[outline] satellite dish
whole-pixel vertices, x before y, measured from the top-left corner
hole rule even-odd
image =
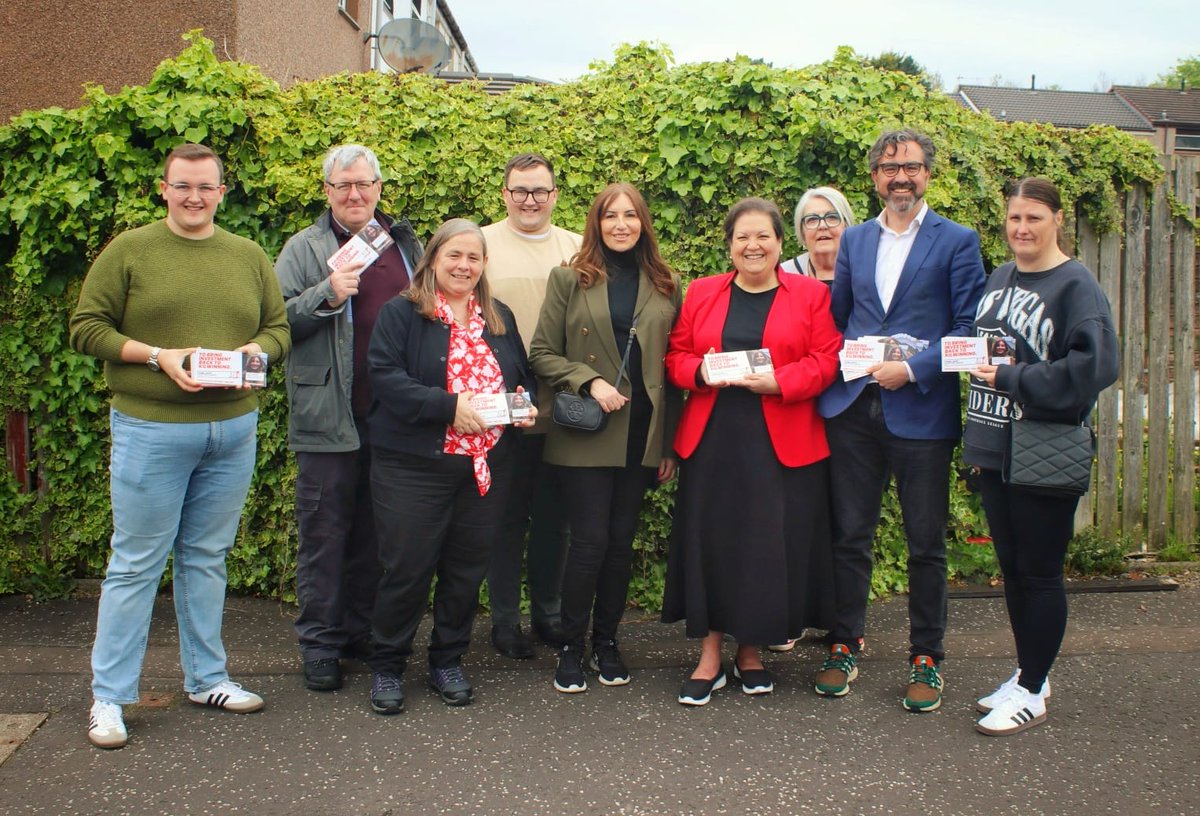
[[[390,21],[381,28],[377,36],[379,53],[388,65],[399,73],[434,71],[448,61],[451,54],[450,47],[434,25],[414,18],[404,18]]]

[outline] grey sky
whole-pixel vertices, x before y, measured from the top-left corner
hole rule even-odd
[[[1002,0],[995,2],[936,0],[905,4],[878,0],[624,0],[522,0],[450,0],[450,6],[482,71],[511,73],[567,81],[586,72],[591,61],[611,59],[616,44],[648,40],[668,44],[679,63],[725,59],[741,54],[766,60],[779,67],[798,67],[829,59],[840,44],[871,56],[887,49],[911,54],[929,70],[940,75],[947,90],[960,84],[989,84],[996,75],[1025,87],[1034,73],[1039,87],[1055,84],[1069,90],[1107,90],[1107,84],[1146,84],[1172,68],[1179,58],[1200,54],[1200,15],[1194,0]]]

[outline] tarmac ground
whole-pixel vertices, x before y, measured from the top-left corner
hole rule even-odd
[[[622,628],[622,649],[633,672],[633,683],[612,689],[590,681],[587,693],[567,695],[552,690],[553,652],[543,646],[534,660],[508,661],[490,648],[488,619],[480,617],[465,667],[477,690],[472,706],[447,708],[427,686],[421,654],[406,673],[407,711],[395,717],[379,717],[368,708],[369,672],[352,662],[344,689],[320,694],[303,689],[289,606],[259,599],[229,598],[224,629],[232,676],[268,700],[263,712],[242,716],[189,704],[183,692],[170,596],[158,598],[138,705],[125,708],[131,742],[121,751],[98,751],[86,739],[95,598],[37,603],[18,597],[0,597],[0,814],[20,814],[504,814],[574,816],[578,814],[970,814],[1200,814],[1200,587],[1186,584],[1176,591],[1071,595],[1071,618],[1063,652],[1053,671],[1048,722],[1011,738],[985,737],[974,730],[973,700],[1009,676],[1016,662],[1002,599],[952,597],[944,674],[947,692],[941,711],[917,715],[899,705],[907,679],[907,616],[904,596],[871,605],[860,677],[844,699],[816,697],[810,679],[825,650],[815,637],[765,659],[777,680],[774,694],[750,697],[731,684],[702,709],[677,705],[676,694],[699,652],[677,626],[631,615]],[[427,643],[428,621],[416,641]]]

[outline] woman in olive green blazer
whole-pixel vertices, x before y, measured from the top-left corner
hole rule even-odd
[[[583,669],[584,642],[589,615],[592,619],[592,649],[589,664],[604,685],[624,685],[630,678],[616,644],[616,631],[625,607],[632,566],[632,542],[646,488],[674,477],[675,465],[671,444],[682,406],[682,394],[666,381],[664,366],[667,340],[681,302],[680,280],[661,258],[646,202],[632,184],[611,184],[594,200],[587,218],[581,249],[569,266],[553,269],[529,355],[535,373],[555,390],[593,396],[608,416],[607,426],[595,433],[552,425],[545,445],[545,462],[557,466],[572,530],[562,589],[563,640],[554,685],[560,692],[586,691]],[[625,377],[616,381],[632,329],[633,335]]]

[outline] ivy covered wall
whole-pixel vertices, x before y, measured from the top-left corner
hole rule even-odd
[[[251,66],[216,59],[210,41],[193,34],[181,55],[162,64],[149,84],[110,94],[91,88],[82,107],[26,112],[0,131],[0,409],[28,414],[38,489],[25,493],[11,473],[0,477],[0,592],[55,594],[69,589],[73,578],[102,575],[110,530],[107,481],[107,400],[99,363],[68,350],[67,319],[91,261],[114,234],[165,215],[156,184],[163,155],[183,140],[207,143],[226,159],[229,191],[217,219],[223,227],[261,242],[271,256],[324,209],[319,162],[328,146],[353,140],[375,148],[385,169],[382,207],[410,218],[424,239],[451,215],[488,222],[502,217],[501,173],[508,157],[533,149],[552,157],[561,178],[556,223],[578,231],[592,197],[611,180],[629,180],[644,191],[666,257],[687,279],[728,269],[720,228],[727,207],[746,194],[772,198],[788,214],[805,188],[826,183],[844,190],[860,219],[879,212],[866,165],[866,151],[882,129],[907,125],[927,132],[939,148],[926,199],[939,213],[980,230],[988,266],[1005,260],[1001,191],[1007,179],[1033,173],[1053,178],[1068,201],[1104,232],[1118,228],[1118,194],[1134,180],[1153,180],[1160,172],[1151,147],[1107,127],[1072,132],[1039,125],[996,123],[926,90],[914,77],[867,68],[848,48],[808,70],[783,70],[745,59],[674,66],[669,52],[644,45],[625,46],[576,82],[490,97],[473,85],[450,86],[423,75],[343,74],[282,90]],[[292,598],[296,536],[292,512],[294,462],[285,449],[286,402],[277,371],[263,399],[258,468],[229,575],[233,589]],[[651,609],[659,604],[672,494],[670,487],[655,495],[643,518],[633,600]],[[976,502],[957,489],[952,496],[951,571],[976,576],[994,570],[989,548],[966,542],[986,529]],[[904,588],[904,549],[897,509],[888,498],[876,546],[876,593]],[[799,251],[790,235],[784,254]]]

